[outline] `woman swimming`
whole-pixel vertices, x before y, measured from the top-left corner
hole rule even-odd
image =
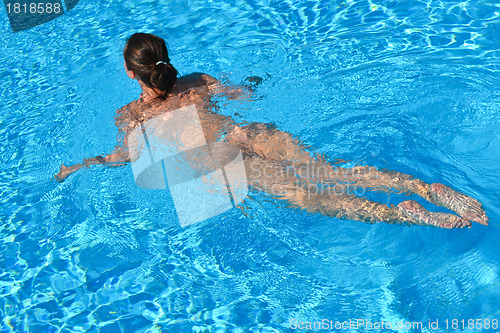
[[[251,87],[225,85],[209,75],[198,73],[180,77],[170,61],[164,40],[152,34],[136,33],[129,38],[124,49],[124,66],[128,77],[138,80],[142,91],[139,98],[118,110],[115,118],[119,133],[118,145],[112,154],[85,159],[82,163],[67,167],[63,164],[55,177],[60,182],[80,168],[98,164],[112,166],[123,165],[131,159],[127,140],[135,128],[160,115],[191,105],[196,106],[207,144],[222,141],[238,147],[242,151],[249,185],[288,201],[294,206],[333,217],[356,220],[373,223],[378,222],[429,225],[445,228],[458,228],[470,226],[472,221],[488,226],[488,218],[478,201],[439,183],[429,184],[405,174],[392,171],[381,171],[369,166],[358,166],[351,168],[342,168],[331,165],[320,156],[309,152],[295,138],[269,124],[253,123],[247,125],[237,124],[230,118],[213,112],[215,105],[211,98],[221,94],[231,98],[244,98],[251,95]],[[459,215],[429,211],[415,201],[408,200],[392,207],[355,196],[357,189],[415,194],[432,203],[450,209]]]

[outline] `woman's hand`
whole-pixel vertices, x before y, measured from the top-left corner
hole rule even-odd
[[[80,169],[85,165],[83,164],[78,164],[71,166],[68,167],[63,164],[62,164],[59,171],[53,178],[59,182],[61,182],[72,173]]]

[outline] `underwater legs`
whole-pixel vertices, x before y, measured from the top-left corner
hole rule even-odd
[[[314,212],[342,219],[351,219],[369,223],[382,222],[393,224],[405,224],[428,225],[444,228],[460,228],[472,225],[468,220],[455,215],[446,213],[430,212],[414,201],[404,201],[396,207],[390,207],[384,204],[357,197],[347,193],[333,193],[321,189],[318,185],[318,177],[312,177],[296,176],[295,170],[290,171],[291,166],[281,164],[275,161],[270,161],[254,156],[245,160],[249,185],[289,202],[294,206],[310,212]],[[407,182],[406,186],[413,186],[418,190],[430,188],[431,192],[427,197],[431,198],[432,193],[432,186],[424,183],[407,175],[398,174],[399,179],[403,178]],[[366,173],[358,169],[355,174],[363,174],[363,178],[359,177],[358,181],[363,180],[365,185],[378,185],[373,178],[366,177]],[[400,184],[401,179],[396,181],[388,174],[381,175],[393,184]],[[335,183],[330,177],[330,185]],[[399,189],[404,188],[400,185]]]

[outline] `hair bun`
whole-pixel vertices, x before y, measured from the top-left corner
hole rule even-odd
[[[163,61],[153,67],[151,71],[150,78],[150,82],[153,87],[159,90],[168,94],[171,90],[176,81],[177,77],[177,70],[169,63]]]

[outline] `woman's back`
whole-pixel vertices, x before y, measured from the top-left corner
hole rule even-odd
[[[160,115],[177,110],[190,105],[194,105],[197,111],[203,130],[207,142],[212,142],[217,140],[229,128],[234,128],[234,123],[230,117],[223,116],[212,111],[215,106],[211,99],[215,90],[217,89],[217,81],[208,75],[200,73],[196,73],[181,77],[177,81],[168,97],[164,99],[143,92],[139,99],[128,104],[117,111],[116,118],[116,124],[118,128],[128,134],[138,126]]]

